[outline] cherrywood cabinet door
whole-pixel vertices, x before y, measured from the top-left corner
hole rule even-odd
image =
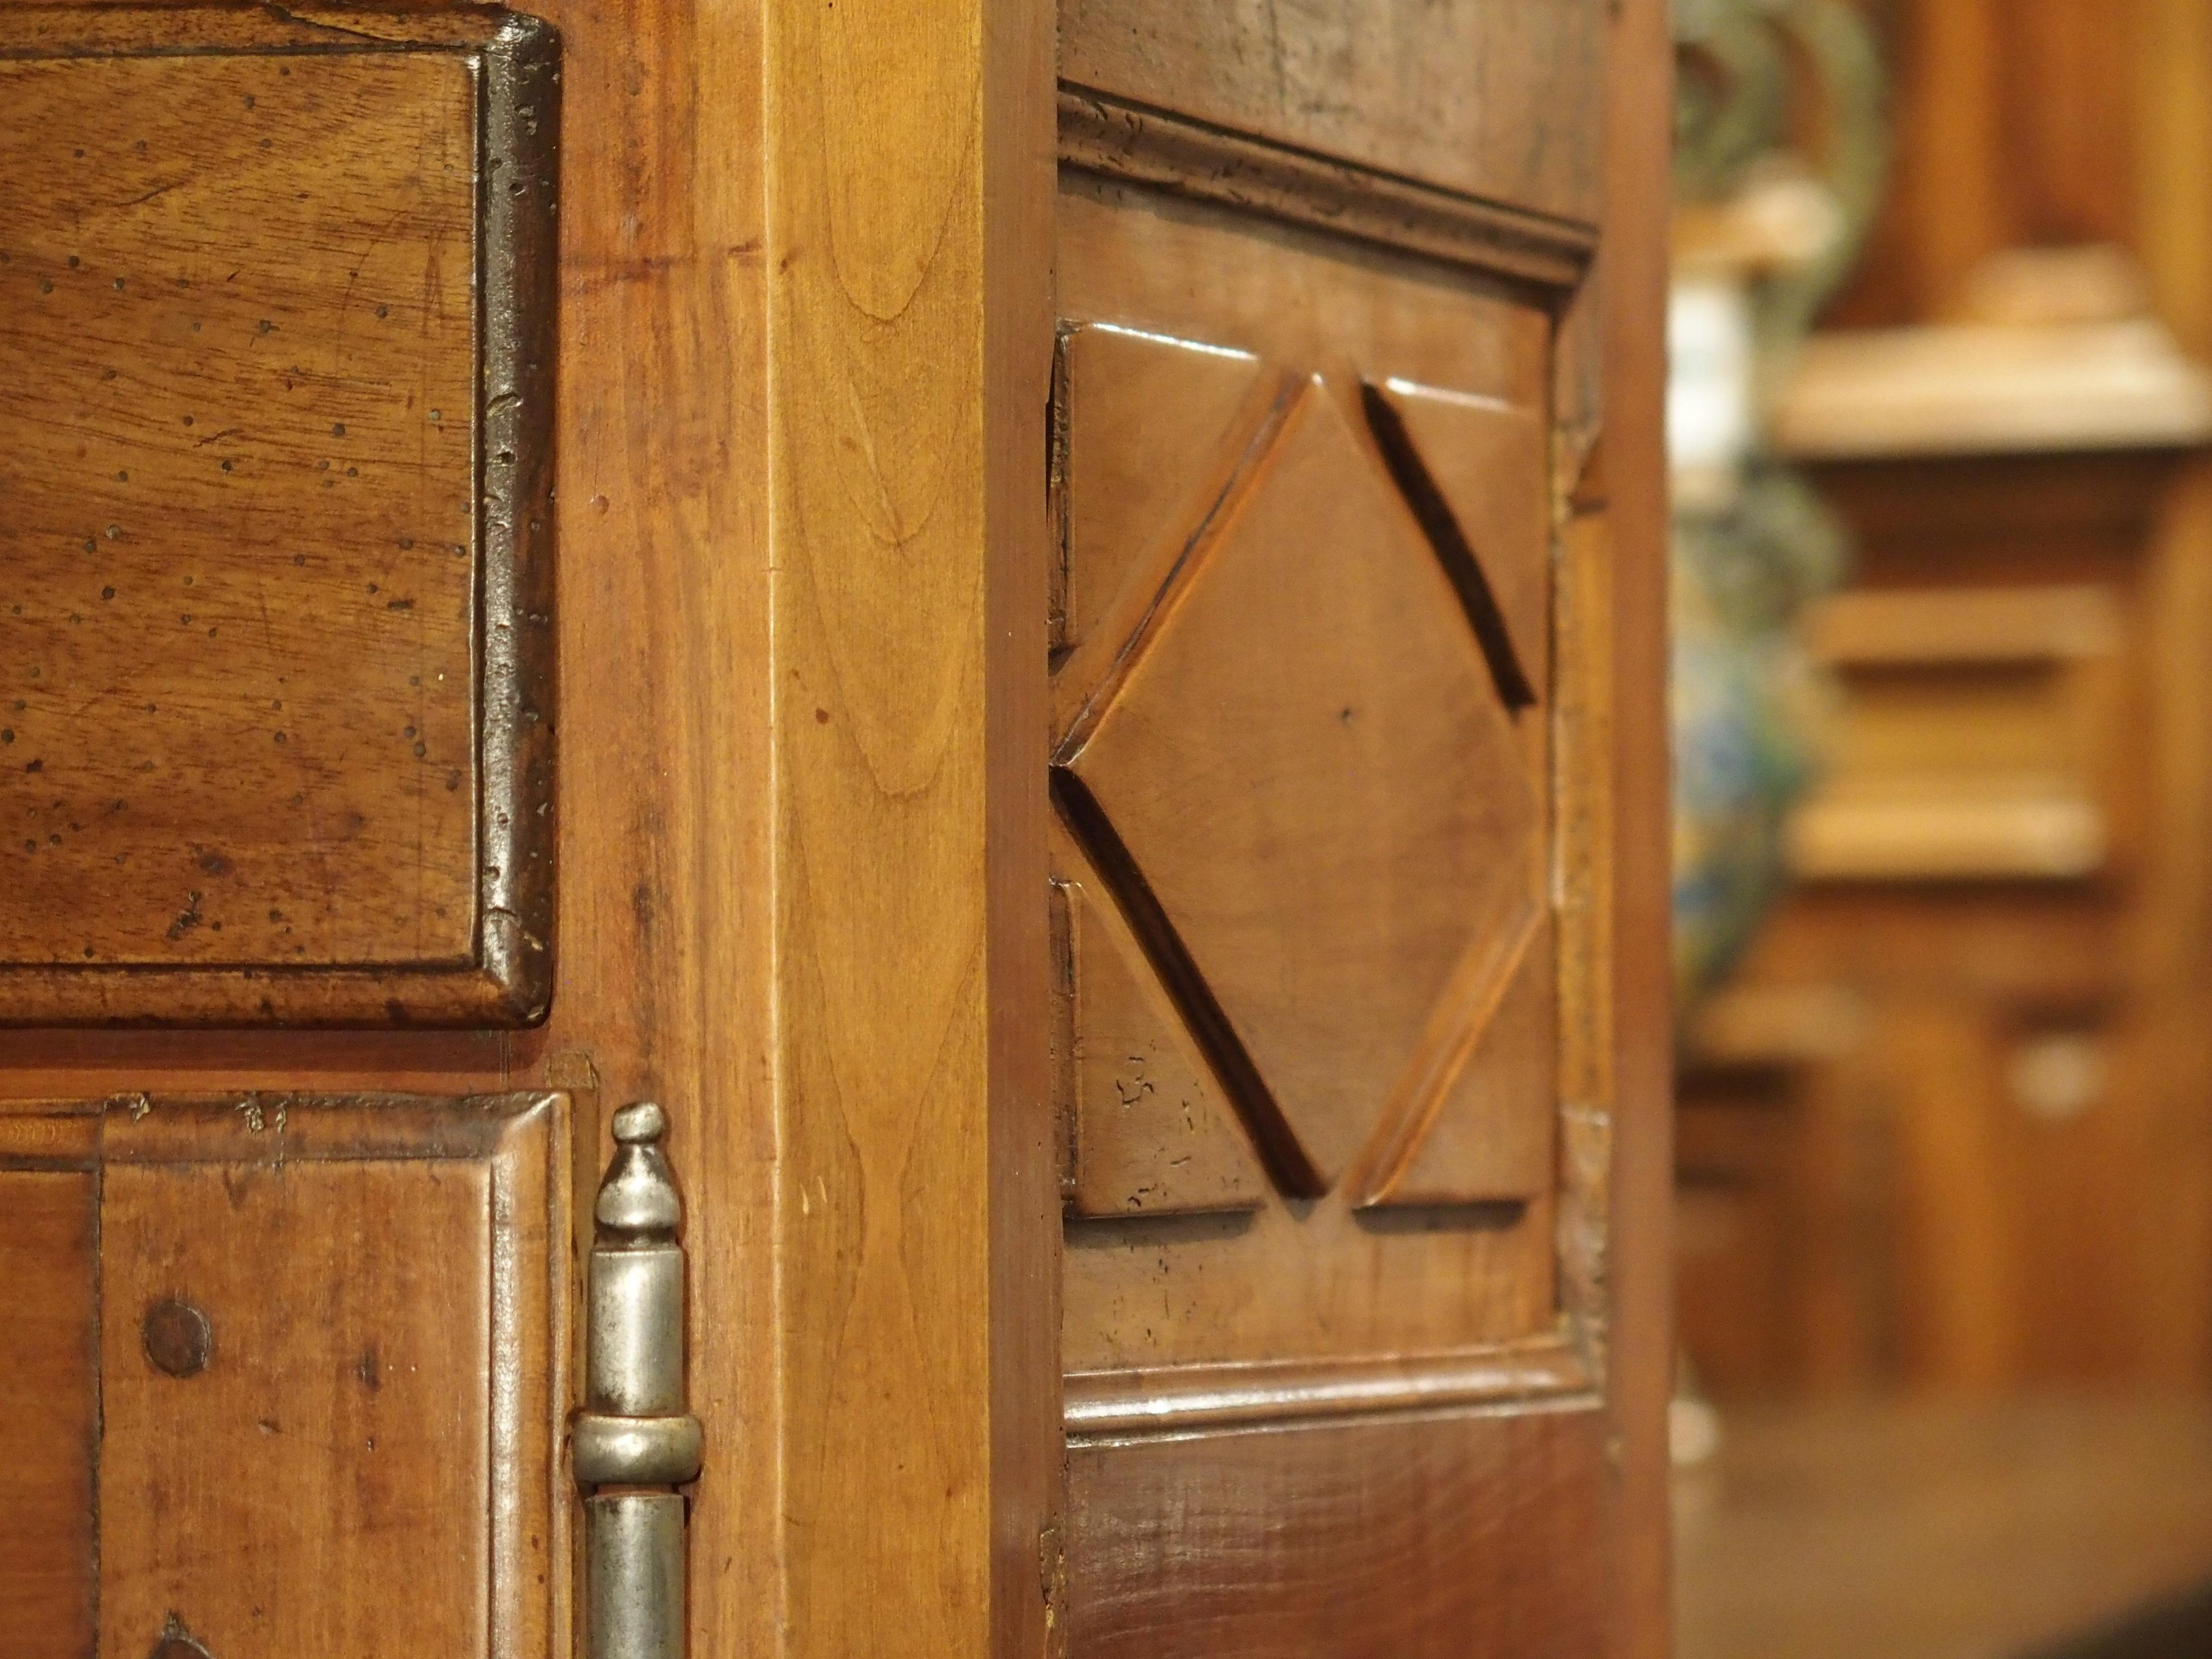
[[[1655,49],[1601,4],[1183,6],[1145,0],[1065,0],[1060,8],[1049,715],[1053,993],[1065,1222],[1060,1328],[1066,1453],[1057,1609],[1070,1655],[1325,1659],[1347,1655],[1599,1654],[1624,1638],[1619,1616],[1656,1617],[1625,1577],[1654,1477],[1649,1310],[1622,1306],[1621,1259],[1654,1247],[1618,1177],[1654,1100],[1624,1097],[1615,1044],[1656,1015],[1648,961],[1622,976],[1620,908],[1656,901],[1617,882],[1620,842],[1651,836],[1659,804],[1618,762],[1619,698],[1649,706],[1656,687],[1620,674],[1620,630],[1649,635],[1651,495],[1607,501],[1606,472],[1649,465],[1649,362],[1607,357],[1604,283],[1648,329],[1648,222],[1606,191],[1608,34],[1624,100]]]
[[[589,1621],[572,1428],[585,1393],[592,1196],[617,1107],[657,1100],[683,1207],[688,1401],[705,1449],[685,1500],[690,1653],[777,1659],[1654,1655],[1664,1652],[1665,762],[1660,373],[1669,53],[1655,0],[551,0],[537,8],[0,2],[0,1659],[537,1659],[581,1653]]]

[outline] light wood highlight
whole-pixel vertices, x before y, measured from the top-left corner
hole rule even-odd
[[[1057,1186],[1045,1025],[1049,1006],[1042,758],[1048,562],[1044,419],[1050,385],[1051,16],[1048,8],[859,3],[771,5],[766,17],[769,429],[769,542],[775,680],[773,924],[776,959],[783,1517],[788,1555],[780,1613],[788,1656],[1035,1654],[1046,1642],[1041,1540],[1056,1473],[1052,1345]]]
[[[1155,544],[1187,534],[1221,486],[1218,456],[1229,447],[1230,425],[1260,380],[1259,361],[1250,353],[1107,325],[1065,329],[1056,360],[1054,471],[1060,548],[1055,567],[1053,642],[1055,651],[1073,651],[1088,641]]]
[[[1455,1351],[1309,1360],[1285,1359],[1192,1364],[1164,1369],[1072,1373],[1065,1381],[1065,1419],[1070,1434],[1102,1438],[1183,1433],[1199,1428],[1532,1401],[1580,1396],[1586,1404],[1594,1382],[1581,1347],[1568,1337],[1554,1336]]]

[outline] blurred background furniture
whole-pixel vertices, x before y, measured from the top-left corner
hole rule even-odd
[[[1860,261],[1802,342],[1754,332],[1752,462],[1808,484],[1833,562],[1778,612],[1788,724],[1802,745],[1772,790],[1771,879],[1726,927],[1714,926],[1714,836],[1677,832],[1686,887],[1677,1155],[1679,1334],[1686,1374],[1676,1510],[1680,1658],[2149,1659],[2212,1651],[2212,8],[2197,0],[1856,0],[1887,74],[1890,165]],[[1784,148],[1832,155],[1832,113],[1809,54],[1793,47]],[[1688,179],[1684,279],[1706,281],[1711,206]],[[1682,512],[1710,511],[1693,477]],[[1711,621],[1693,585],[1692,635]]]
[[[1726,984],[1690,1016],[1680,1101],[1680,1312],[1684,1346],[1718,1396],[1895,1384],[1972,1389],[2095,1381],[2212,1384],[2212,390],[2154,301],[2212,287],[2212,132],[2197,131],[2193,193],[2169,136],[2212,78],[2212,27],[2182,7],[2139,3],[2121,21],[2042,0],[1997,33],[1980,0],[1916,0],[1879,15],[1898,72],[1893,179],[1865,260],[1774,400],[1774,448],[1803,470],[1850,532],[1850,575],[1804,616],[1805,643],[1836,690],[1822,778],[1786,815],[1782,861],[1791,883]],[[2173,228],[2191,204],[2205,236]],[[2171,67],[2194,52],[2197,79]]]

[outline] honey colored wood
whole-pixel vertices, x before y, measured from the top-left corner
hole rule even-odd
[[[1597,218],[1603,12],[1595,4],[1520,3],[1442,12],[1404,0],[1368,0],[1349,8],[1304,0],[1281,7],[1251,3],[1171,9],[1135,0],[1066,0],[1060,9],[1060,74],[1066,83],[1210,125],[1539,215],[1589,224]]]
[[[1561,677],[1563,747],[1588,743],[1604,760],[1589,764],[1595,782],[1561,794],[1565,984],[1587,974],[1597,994],[1562,1002],[1591,1024],[1563,1043],[1565,1221],[1562,1266],[1567,1305],[1605,1319],[1607,1431],[1617,1454],[1601,1536],[1609,1573],[1603,1650],[1613,1659],[1664,1659],[1671,1587],[1667,1406],[1676,1365],[1670,1289],[1671,1098],[1669,745],[1667,740],[1667,488],[1663,435],[1668,143],[1674,106],[1667,8],[1650,0],[1627,0],[1613,15],[1607,44],[1604,121],[1605,240],[1593,291],[1585,289],[1566,327],[1588,344],[1563,353],[1561,421],[1583,464],[1564,493],[1574,514],[1565,537],[1560,635],[1585,641],[1573,674]],[[1603,374],[1592,402],[1592,358]]]
[[[1431,474],[1496,599],[1518,665],[1530,687],[1550,684],[1552,562],[1550,556],[1552,498],[1548,483],[1548,440],[1538,411],[1500,400],[1460,395],[1394,379],[1381,389],[1405,427],[1411,447]]]
[[[754,899],[768,879],[769,653],[764,545],[765,362],[759,18],[673,0],[617,15],[542,7],[562,36],[563,122],[600,137],[563,156],[560,264],[557,652],[574,686],[613,684],[603,665],[623,664],[621,696],[571,696],[562,710],[559,1007],[535,1033],[0,1031],[1,1088],[11,1097],[93,1097],[151,1089],[404,1090],[454,1095],[554,1079],[623,1101],[649,1095],[665,1102],[687,1200],[691,1296],[715,1315],[691,1319],[692,1401],[717,1457],[690,1510],[696,1559],[727,1565],[691,1578],[696,1645],[774,1642],[781,1575],[776,1350],[757,1334],[774,1320],[773,1153],[777,1135],[766,918]],[[179,34],[257,48],[276,44],[266,10],[0,8],[9,24],[40,39],[96,25],[120,45]],[[464,9],[408,14],[413,39],[476,39],[484,15]],[[577,1165],[586,1181],[605,1153],[592,1112],[580,1113]],[[377,34],[379,15],[349,9],[337,26]]]
[[[153,1648],[171,1614],[212,1651],[371,1653],[473,1647],[488,1580],[485,1457],[490,1392],[487,1180],[482,1168],[458,1168],[425,1182],[404,1165],[303,1164],[276,1170],[131,1166],[107,1172],[102,1194],[101,1639],[108,1652]],[[213,1328],[212,1356],[198,1376],[173,1376],[157,1366],[141,1330],[151,1308],[173,1295],[201,1310]],[[409,1220],[403,1248],[373,1249],[395,1211]],[[404,1596],[361,1596],[349,1582],[409,1585]],[[222,1248],[237,1228],[257,1241],[251,1254]],[[307,1561],[343,1560],[343,1573],[301,1572]]]
[[[1342,1191],[1290,1211],[1279,1198],[1249,1214],[1078,1220],[1068,1223],[1062,1361],[1071,1372],[1276,1360],[1354,1362],[1367,1356],[1454,1353],[1559,1334],[1561,1325],[1554,1248],[1557,1201],[1549,1193],[1519,1203],[1363,1211]],[[1376,1282],[1393,1287],[1387,1297],[1373,1293]]]
[[[1070,1457],[1069,1620],[1076,1650],[1087,1655],[1254,1659],[1361,1653],[1443,1656],[1473,1652],[1577,1656],[1601,1653],[1607,1590],[1591,1542],[1602,1504],[1598,1414],[1585,1411],[1509,1416],[1462,1415],[1078,1446]],[[1189,1538],[1235,1535],[1247,1540],[1234,1556],[1192,1558]],[[1255,1513],[1270,1517],[1264,1532],[1249,1529]]]
[[[9,1021],[516,1023],[543,1016],[550,938],[544,571],[545,249],[551,181],[541,165],[555,115],[544,40],[494,12],[413,40],[381,16],[398,50],[329,50],[362,38],[302,21],[191,11],[232,48],[180,56],[155,13],[90,15],[62,6],[0,17],[7,314],[0,336],[9,512],[0,527],[15,575],[0,708],[11,899],[0,908],[0,970]],[[502,164],[515,189],[478,192],[479,175]]]
[[[3,1285],[12,1336],[0,1351],[0,1461],[9,1543],[0,1561],[0,1655],[8,1659],[71,1659],[94,1650],[98,1575],[94,1493],[99,1418],[96,1277],[97,1193],[90,1173],[9,1170],[6,1151],[0,1152],[0,1285]]]
[[[258,1089],[270,1095],[403,1086],[453,1095],[547,1082],[667,1103],[692,1262],[692,1396],[712,1449],[691,1507],[693,1651],[1035,1654],[1072,1634],[1053,1334],[1059,1326],[1045,870],[1048,306],[1050,167],[1051,52],[1040,12],[720,8],[662,0],[604,14],[558,1],[544,9],[563,46],[563,155],[558,428],[561,967],[554,1012],[537,1031],[0,1033],[0,1091],[12,1097]],[[1168,212],[1127,280],[1191,295],[1197,338],[1237,340],[1224,316],[1356,356],[1381,339],[1425,381],[1539,404],[1547,397],[1553,303],[1513,284],[1366,251],[1329,290],[1305,267],[1255,264],[1243,238]],[[1587,1367],[1503,1363],[1477,1398],[1575,1395]],[[1602,1207],[1605,1103],[1590,1100],[1565,1188]],[[263,12],[206,21],[210,40],[260,39]],[[587,1173],[605,1148],[580,1095],[575,1166]],[[1577,1232],[1584,1267],[1602,1268],[1602,1227],[1589,1214]],[[1520,1247],[1545,1260],[1553,1223],[1536,1207]],[[83,1149],[51,1120],[29,1138]],[[1516,225],[1549,216],[1503,202]]]
[[[471,513],[473,87],[460,59],[405,53],[303,60],[122,58],[7,63],[9,275],[19,291],[9,346],[10,523],[18,575],[16,696],[39,696],[9,723],[21,857],[5,943],[17,961],[354,964],[465,961],[473,919],[468,851],[475,779],[469,690]],[[90,918],[74,899],[94,880],[108,897]],[[218,195],[228,210],[201,229]]]
[[[1289,223],[1367,240],[1386,249],[1407,251],[1486,272],[1507,274],[1547,284],[1571,284],[1583,274],[1595,244],[1594,228],[1243,136],[1208,123],[1063,84],[1059,98],[1060,157],[1064,166],[1224,204]]]
[[[1210,998],[1244,1058],[1206,1042],[1215,1082],[1266,1147],[1271,1049],[1245,1043],[1238,1000],[1303,960],[1335,978],[1330,995],[1285,996],[1281,1031],[1322,1078],[1364,1093],[1363,1105],[1314,1121],[1371,1171],[1291,1212],[1271,1196],[1252,1215],[1070,1223],[1062,1359],[1073,1374],[1149,1367],[1151,1399],[1211,1397],[1243,1387],[1209,1367],[1282,1359],[1322,1376],[1369,1356],[1448,1353],[1453,1376],[1492,1375],[1468,1346],[1553,1331],[1553,1055],[1548,1038],[1515,1090],[1443,1106],[1455,1085],[1482,1090],[1468,1061],[1535,937],[1547,740],[1540,710],[1509,716],[1461,595],[1393,479],[1351,387],[1288,368],[1333,338],[1370,354],[1375,375],[1435,362],[1467,374],[1495,404],[1540,399],[1540,358],[1516,351],[1522,314],[1477,290],[1462,300],[1479,327],[1455,331],[1446,295],[1337,242],[1247,246],[1239,282],[1212,283],[1206,261],[1230,258],[1239,222],[1116,195],[1110,209],[1079,179],[1063,191],[1063,226],[1088,263],[1063,256],[1063,501],[1071,591],[1115,585],[1056,675],[1076,783],[1060,801],[1091,852],[1066,851],[1078,869],[1127,860],[1096,891],[1141,949],[1152,1003],[1193,1033]],[[1182,374],[1211,388],[1225,362],[1253,391],[1221,437],[1180,456],[1183,511],[1149,535],[1107,530],[1148,495],[1080,494],[1085,477],[1154,480],[1133,430],[1084,413],[1087,398],[1110,412],[1144,397],[1174,408]],[[1483,813],[1518,811],[1523,873],[1455,904],[1441,878],[1376,891],[1348,885],[1359,851],[1408,871],[1420,863],[1421,802],[1448,814],[1447,848],[1492,827]],[[1436,936],[1430,981],[1346,954],[1343,933],[1382,951],[1378,927],[1413,918]],[[1378,995],[1401,1012],[1396,1055],[1359,1060],[1319,1030],[1334,998],[1360,1008],[1370,1054]],[[1425,1172],[1429,1207],[1363,1218],[1357,1210],[1433,1137],[1443,1168]],[[1116,1138],[1114,1164],[1157,1185],[1176,1179],[1180,1140]],[[1193,898],[1280,935],[1224,956],[1224,934]],[[1425,761],[1408,764],[1401,740],[1438,719],[1454,721]],[[1272,1179],[1329,1186],[1312,1166],[1285,1168],[1278,1125]],[[1523,1012],[1544,1026],[1555,991],[1542,971]],[[1087,1160],[1084,1106],[1073,1128],[1079,1196]],[[1238,824],[1285,839],[1264,852],[1238,846]],[[1543,471],[1496,481],[1547,501]],[[1180,651],[1185,665],[1156,693],[1149,678]],[[1117,720],[1134,737],[1100,772],[1091,763],[1120,739]],[[1186,1390],[1159,1368],[1196,1365]],[[1094,1034],[1073,1023],[1067,1043],[1088,1049]],[[1173,643],[1195,624],[1204,649]]]
[[[1570,1335],[1554,1334],[1443,1352],[1175,1364],[1161,1368],[1072,1371],[1064,1380],[1065,1420],[1072,1435],[1099,1440],[1238,1425],[1263,1428],[1309,1420],[1338,1421],[1357,1415],[1533,1402],[1588,1405],[1593,1379],[1585,1355]]]
[[[1403,1165],[1377,1189],[1376,1201],[1410,1206],[1443,1206],[1492,1201],[1514,1202],[1553,1184],[1558,1164],[1558,1129],[1553,1106],[1559,1069],[1557,967],[1547,923],[1522,936],[1522,947],[1507,973],[1494,979],[1496,1001]]]
[[[778,1169],[782,1515],[790,1555],[777,1612],[790,1656],[1034,1654],[1046,1646],[1054,1483],[1057,1172],[1048,1067],[1049,974],[1042,777],[1049,548],[1044,417],[1050,388],[1051,21],[1048,9],[866,0],[833,8],[779,2],[766,15],[769,424],[768,555],[773,565],[776,1059],[781,1101]]]

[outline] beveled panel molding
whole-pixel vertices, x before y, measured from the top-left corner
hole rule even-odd
[[[1115,97],[1086,87],[1062,84],[1058,94],[1058,155],[1063,167],[1163,190],[1486,274],[1565,289],[1580,282],[1595,251],[1596,232],[1586,223],[1407,179]]]
[[[0,623],[0,1024],[523,1025],[544,1018],[551,993],[553,825],[551,459],[558,43],[545,25],[489,6],[417,12],[217,6],[40,7],[0,10],[0,562],[9,573]]]

